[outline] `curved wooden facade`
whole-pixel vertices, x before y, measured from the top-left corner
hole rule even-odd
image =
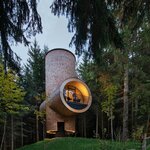
[[[41,104],[40,109],[41,110],[45,109],[46,111],[46,127],[47,133],[54,134],[56,134],[60,130],[64,130],[65,133],[70,134],[68,133],[73,133],[76,131],[75,128],[75,115],[87,111],[91,104],[92,100],[91,94],[89,89],[85,83],[79,79],[77,77],[75,70],[75,56],[69,51],[65,49],[54,49],[50,51],[47,54],[45,58],[46,80],[46,100]]]

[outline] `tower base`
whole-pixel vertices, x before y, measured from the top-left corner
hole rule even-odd
[[[61,137],[65,136],[69,134],[74,134],[76,130],[75,129],[75,116],[68,117],[64,116],[61,115],[56,112],[49,107],[47,105],[46,110],[46,124],[47,134],[54,134],[55,138],[57,135],[57,137]]]

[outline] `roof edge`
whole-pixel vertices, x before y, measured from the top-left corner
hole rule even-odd
[[[45,58],[48,54],[49,53],[53,51],[59,50],[60,51],[65,51],[71,53],[74,57],[76,61],[76,58],[74,54],[72,54],[74,53],[70,51],[70,50],[62,48],[55,48],[50,50],[46,53]]]

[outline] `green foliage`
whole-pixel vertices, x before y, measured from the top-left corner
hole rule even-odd
[[[76,1],[72,1],[66,0],[68,1],[59,0],[55,0],[52,5],[51,8],[53,14],[58,16],[62,15],[66,15],[68,19],[68,28],[70,32],[74,31],[75,33],[72,39],[71,44],[74,44],[76,48],[76,54],[81,55],[84,50],[88,47],[88,51],[92,54],[93,54],[96,59],[98,60],[102,59],[101,58],[102,47],[103,48],[107,46],[111,43],[115,43],[116,47],[122,47],[122,41],[115,25],[115,20],[111,12],[107,7],[106,1],[102,0],[92,0],[94,1],[88,0]]]
[[[142,139],[144,126],[140,126],[139,128],[138,126],[136,130],[135,128],[135,130],[132,134],[133,139],[136,140],[141,140]]]
[[[141,1],[137,0],[128,1],[128,0],[123,1],[117,0],[118,1],[110,0],[89,0],[75,1],[65,0],[67,1],[61,0],[55,0],[51,6],[52,13],[59,16],[64,14],[68,19],[68,28],[70,32],[74,31],[75,33],[71,41],[71,44],[74,44],[76,48],[76,54],[81,55],[84,50],[88,50],[94,57],[97,61],[101,63],[102,57],[103,48],[105,48],[109,45],[115,46],[122,49],[126,48],[124,44],[123,39],[120,35],[120,30],[126,26],[130,27],[132,33],[141,26],[144,21],[149,23],[150,19],[150,12],[149,10],[150,6],[150,2],[146,0]]]
[[[146,126],[147,118],[147,117],[150,113],[150,103],[149,99],[150,95],[150,87],[149,78],[150,70],[146,68],[148,67],[150,62],[149,53],[150,48],[149,41],[150,33],[149,31],[150,27],[146,23],[142,25],[140,30],[138,31],[137,36],[135,39],[136,43],[132,43],[132,54],[130,60],[130,68],[132,69],[130,75],[130,88],[131,86],[130,95],[130,99],[131,99],[134,106],[135,106],[133,111],[134,113],[134,115],[139,126]],[[136,125],[135,123],[135,129],[133,130],[136,130]]]
[[[122,30],[122,37],[127,51],[121,52],[120,50],[110,46],[102,52],[102,59],[101,64],[97,64],[94,60],[90,59],[89,56],[83,56],[83,61],[79,67],[78,71],[80,75],[85,81],[88,85],[91,90],[93,101],[92,108],[96,113],[97,107],[100,111],[102,110],[107,115],[107,119],[113,119],[114,133],[122,129],[122,105],[123,91],[124,67],[128,62],[129,80],[129,92],[128,96],[129,104],[129,120],[130,137],[133,138],[132,135],[137,134],[136,131],[140,125],[144,127],[143,131],[146,131],[147,119],[150,112],[150,102],[149,100],[150,94],[149,69],[147,69],[150,63],[149,52],[150,48],[149,41],[149,25],[146,23],[141,26],[141,28],[132,34],[131,30],[128,26],[124,27],[124,30]],[[105,119],[100,121],[105,121],[106,116],[100,116],[102,115],[99,111],[99,116]],[[104,122],[103,128],[109,129]],[[98,130],[103,130],[100,126]],[[120,136],[121,138],[121,131]],[[140,136],[136,135],[134,136]]]
[[[45,112],[40,112],[39,109],[40,105],[45,99],[45,54],[48,50],[49,49],[45,46],[43,50],[41,50],[36,40],[35,40],[33,44],[30,48],[28,52],[29,58],[27,63],[24,67],[24,73],[22,77],[22,85],[24,88],[26,92],[25,97],[25,102],[29,107],[30,108],[29,113],[23,116],[24,121],[25,125],[24,128],[25,132],[23,133],[27,136],[24,139],[28,142],[32,141],[33,142],[37,141],[42,138],[44,137],[44,131],[42,131],[45,127],[44,122],[45,124],[44,116],[45,118]],[[27,140],[30,138],[32,140]]]
[[[112,114],[114,110],[114,107],[115,103],[114,99],[116,96],[117,87],[114,85],[110,85],[112,84],[108,85],[108,86],[104,88],[104,94],[106,95],[106,99],[103,99],[102,106],[102,111],[104,111],[107,115],[109,118],[110,120],[112,116],[113,117],[112,120],[114,118],[113,114]]]
[[[112,0],[108,0],[108,5],[115,13],[115,17],[121,22],[121,26],[126,25],[130,26],[132,30],[132,31],[136,29],[141,26],[143,22],[148,21],[149,23],[150,19],[150,12],[149,10],[150,6],[150,2],[145,0],[144,1],[136,0],[126,0],[122,1],[118,0],[114,1]]]
[[[42,52],[40,48],[38,45],[37,41],[35,40],[33,45],[29,50],[28,55],[29,53],[29,57],[27,65],[25,66],[23,80],[23,85],[26,91],[26,100],[29,104],[34,106],[35,107],[41,103],[45,98],[45,64],[44,62],[45,54],[47,50],[46,46]]]
[[[6,113],[7,114],[18,114],[21,110],[24,111],[28,110],[28,106],[27,108],[23,103],[25,93],[24,89],[19,86],[18,81],[19,79],[12,70],[8,70],[7,76],[6,74],[5,76],[4,70],[2,65],[0,63],[0,71],[1,69],[0,76],[0,106],[0,110]]]
[[[29,44],[28,38],[29,38],[36,35],[36,33],[40,33],[42,32],[42,28],[41,19],[37,11],[37,0],[33,0],[15,1],[9,1],[1,0],[0,3],[0,25],[1,23],[0,28],[0,44],[2,52],[4,64],[4,69],[6,73],[7,69],[7,66],[13,69],[14,71],[15,69],[17,73],[20,73],[20,68],[21,70],[20,63],[21,59],[13,52],[11,48],[11,44],[15,42],[18,43],[24,43],[25,46]]]
[[[31,0],[15,1],[11,1],[1,0],[0,3],[0,27],[0,36],[1,40],[0,41],[0,45],[2,46],[2,50],[4,55],[4,59],[5,61],[13,58],[7,54],[12,54],[8,51],[11,51],[10,43],[13,42],[19,43],[18,42],[23,43],[28,46],[29,42],[26,37],[30,38],[32,34],[33,36],[37,33],[43,32],[42,31],[41,19],[37,11],[37,0]]]

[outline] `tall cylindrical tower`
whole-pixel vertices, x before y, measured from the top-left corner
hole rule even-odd
[[[45,59],[46,78],[46,92],[47,96],[51,95],[58,87],[62,82],[71,77],[76,77],[75,68],[75,57],[70,51],[63,49],[54,49],[50,51],[49,51],[46,56]]]
[[[87,111],[90,106],[92,101],[91,94],[89,89],[85,83],[79,79],[77,77],[75,70],[75,56],[70,51],[63,49],[54,49],[50,51],[46,55],[45,59],[46,81],[46,101],[43,102],[40,107],[41,110],[46,109],[46,127],[47,133],[54,134],[55,134],[61,131],[68,133],[74,133],[75,131],[75,115]]]

